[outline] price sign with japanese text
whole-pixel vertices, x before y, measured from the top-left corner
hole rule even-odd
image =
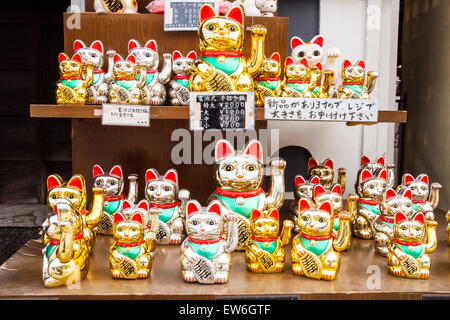
[[[102,125],[127,126],[150,127],[150,106],[146,105],[131,105],[109,104],[103,104],[102,111]]]
[[[218,1],[212,0],[165,0],[164,17],[164,31],[197,31],[199,22],[198,23],[199,11],[202,5],[207,4],[212,5],[218,12]]]

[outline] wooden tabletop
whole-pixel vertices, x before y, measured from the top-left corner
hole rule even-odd
[[[71,299],[76,298],[93,299],[214,299],[218,297],[265,296],[285,296],[303,299],[419,299],[429,295],[450,295],[450,249],[447,245],[445,229],[446,225],[443,211],[437,212],[439,242],[437,250],[430,255],[432,262],[430,280],[414,280],[393,277],[387,273],[385,259],[375,254],[373,248],[373,242],[352,238],[352,248],[347,252],[341,253],[341,269],[335,281],[314,280],[296,276],[291,272],[290,246],[286,247],[286,264],[284,273],[260,275],[246,271],[243,252],[232,252],[232,266],[228,283],[212,285],[187,284],[181,278],[180,253],[179,247],[167,246],[159,246],[153,261],[153,267],[150,277],[144,280],[116,280],[111,278],[108,264],[109,248],[113,241],[109,236],[98,236],[87,279],[80,282],[79,288],[62,287],[49,289],[44,287],[41,281],[42,246],[39,240],[31,240],[0,267],[0,298],[48,298]],[[370,288],[371,279],[379,273],[379,288]]]

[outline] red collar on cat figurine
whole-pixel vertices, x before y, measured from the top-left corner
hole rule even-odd
[[[179,201],[178,200],[172,203],[166,204],[150,203],[150,207],[154,207],[163,209],[167,209],[175,207],[179,205]]]
[[[300,234],[301,237],[309,240],[313,240],[318,241],[327,240],[333,238],[333,235],[331,234],[323,236],[315,236],[307,235],[302,232]]]
[[[97,74],[104,73],[104,70],[102,69],[96,69],[92,71],[94,72],[92,73]],[[86,70],[83,70],[83,74],[86,74]]]
[[[408,242],[397,239],[394,239],[393,242],[401,245],[408,246],[418,246],[424,244],[421,241],[417,242]]]
[[[223,196],[230,198],[235,198],[240,197],[247,198],[256,196],[262,193],[263,191],[262,187],[260,187],[254,190],[246,191],[241,191],[225,190],[218,187],[216,189],[216,193]]]
[[[253,240],[257,242],[271,242],[276,241],[278,240],[278,236],[277,236],[270,238],[265,238],[257,237],[252,235],[251,238]]]
[[[189,241],[196,244],[211,244],[216,243],[222,240],[222,238],[221,236],[217,238],[211,239],[199,239],[193,238],[190,236],[188,236],[188,241]]]
[[[380,217],[380,221],[381,220],[388,223],[394,223],[394,219],[386,217],[382,215],[378,216]]]
[[[415,204],[419,204],[417,203],[422,204],[427,202],[427,200],[426,200],[413,200],[411,201]]]
[[[379,203],[379,201],[373,200],[369,200],[361,198],[357,200],[359,201],[358,202],[363,204],[374,205],[378,205]]]
[[[146,72],[147,74],[152,73],[156,73],[159,71],[155,69],[147,69]],[[138,75],[140,72],[139,68],[137,71]]]
[[[361,82],[342,82],[343,85],[362,85],[365,83]]]
[[[61,76],[60,79],[63,80],[82,80],[82,77],[80,76]]]
[[[243,56],[243,52],[239,51],[215,51],[207,50],[203,50],[200,52],[200,56],[207,57],[216,57],[220,56],[231,57],[241,57]]]
[[[84,236],[84,232],[82,229],[74,238],[73,240],[75,241],[78,240],[82,239]],[[60,240],[56,240],[50,239],[49,242],[50,244],[58,246],[60,242]]]
[[[127,81],[136,80],[136,78],[134,77],[115,77],[115,80],[118,81]]]
[[[110,202],[124,199],[125,195],[126,194],[122,194],[122,195],[111,197],[104,197],[104,201],[108,201]]]
[[[144,243],[146,241],[142,239],[143,240],[141,240],[137,242],[129,243],[117,242],[116,240],[115,244],[116,246],[123,247],[133,247],[138,246]]]
[[[255,79],[258,81],[279,81],[280,79],[280,77],[259,77]]]
[[[190,76],[175,76],[172,78],[179,80],[186,80],[190,79]]]
[[[286,83],[292,83],[296,84],[300,83],[301,84],[308,83],[308,81],[304,80],[286,80]]]

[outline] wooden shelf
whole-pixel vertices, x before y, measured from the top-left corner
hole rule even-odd
[[[316,280],[295,276],[291,270],[290,246],[285,247],[286,255],[285,271],[278,274],[252,274],[246,270],[243,252],[232,252],[232,266],[228,283],[221,285],[186,284],[181,278],[180,253],[179,247],[169,246],[159,246],[156,252],[150,277],[144,280],[112,280],[108,264],[109,248],[114,240],[109,236],[98,236],[94,253],[91,257],[91,266],[86,279],[82,280],[78,289],[63,287],[49,289],[44,287],[41,281],[42,263],[42,245],[40,240],[31,240],[0,267],[0,298],[49,298],[72,299],[214,299],[218,297],[263,296],[291,296],[301,299],[421,299],[429,295],[449,295],[449,256],[445,230],[446,225],[444,212],[440,210],[435,212],[438,222],[438,248],[430,256],[432,263],[430,280],[418,280],[397,278],[388,274],[386,268],[386,258],[376,255],[373,248],[373,241],[352,238],[350,251],[341,253],[341,266],[337,279],[333,281]],[[374,276],[374,270],[380,274],[379,288],[368,289],[369,278]],[[287,211],[280,214],[286,215]]]
[[[38,118],[81,118],[85,119],[96,118],[101,118],[101,105],[55,105],[33,104],[30,107],[30,116]],[[189,119],[189,106],[151,106],[151,119]],[[407,111],[388,111],[380,110],[378,116],[378,122],[384,122],[405,123],[407,118]],[[255,120],[260,121],[264,120],[264,108],[255,108]],[[370,124],[375,124],[373,123],[368,123],[348,122],[347,125]]]

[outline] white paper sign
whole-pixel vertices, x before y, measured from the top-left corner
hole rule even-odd
[[[198,20],[199,14],[199,10],[203,4],[208,4],[214,7],[218,11],[218,0],[165,0],[164,17],[164,31],[197,31],[199,22]]]
[[[127,126],[150,127],[150,106],[146,105],[132,105],[110,104],[103,104],[102,119],[102,125]]]
[[[278,120],[322,121],[345,122],[378,122],[378,100],[364,99],[339,99],[305,98],[293,98],[267,97],[265,100],[265,119]]]

